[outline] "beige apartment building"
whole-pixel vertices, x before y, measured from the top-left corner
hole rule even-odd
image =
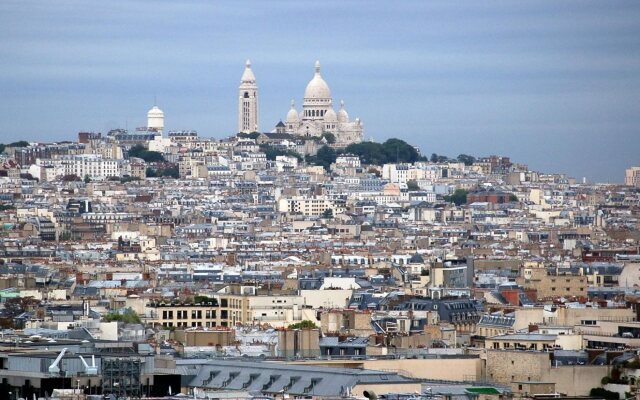
[[[545,268],[531,268],[523,267],[521,270],[521,276],[515,281],[526,289],[533,289],[537,291],[537,298],[541,300],[560,297],[587,296],[588,281],[587,277],[581,274],[577,275],[558,273],[551,273]]]
[[[313,310],[305,307],[303,297],[295,295],[261,295],[257,294],[254,287],[237,287],[231,286],[224,289],[228,292],[213,295],[210,302],[199,304],[165,303],[149,303],[146,308],[145,313],[148,322],[168,327],[204,327],[208,328],[221,327],[230,327],[238,325],[246,325],[265,324],[275,327],[285,327],[291,324],[307,319],[316,319]]]
[[[633,166],[625,171],[625,185],[629,186],[640,187],[640,166]]]

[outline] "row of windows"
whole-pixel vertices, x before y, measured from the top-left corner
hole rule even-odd
[[[175,316],[176,314],[176,319],[189,319],[189,310],[177,310]],[[202,319],[202,310],[192,310],[190,314],[190,319]],[[162,315],[162,319],[174,319],[174,314],[173,310],[163,310]],[[217,316],[216,310],[205,310],[204,314],[206,319],[216,318]],[[221,310],[221,318],[228,318],[228,310]]]
[[[305,110],[304,115],[308,117],[322,117],[326,114],[326,110]]]
[[[172,326],[181,327],[187,327],[189,326],[187,322],[179,322],[174,325],[173,322],[164,322],[162,325],[165,327],[174,327]],[[205,322],[204,326],[208,328],[212,327],[216,327],[217,325],[215,321],[211,321],[213,322]],[[191,327],[200,327],[204,325],[200,322],[197,322],[193,321],[195,322],[191,322]],[[228,322],[224,321],[222,321],[220,325],[222,327],[226,327],[228,326]]]

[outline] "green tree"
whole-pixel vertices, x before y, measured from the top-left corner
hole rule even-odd
[[[517,202],[519,201],[518,197],[514,194],[510,194],[509,197],[509,201],[512,202]]]
[[[467,199],[468,191],[464,189],[456,189],[452,195],[444,196],[445,201],[452,202],[458,206],[466,203]]]
[[[105,315],[103,319],[107,322],[111,322],[115,321],[122,322],[126,324],[133,323],[141,323],[140,317],[130,308],[128,308],[119,313],[117,312],[112,312]]]
[[[330,132],[324,132],[322,135],[322,136],[329,144],[333,144],[336,142],[336,138],[334,134]]]
[[[382,144],[377,143],[369,142],[353,143],[346,147],[345,153],[349,153],[358,156],[363,164],[378,165],[386,163],[387,157],[383,150]]]
[[[323,218],[329,219],[333,218],[333,211],[330,207],[323,212]]]
[[[476,160],[476,158],[470,155],[464,154],[459,154],[457,158],[458,161],[463,163],[468,166],[472,165]]]
[[[416,191],[420,189],[417,182],[414,180],[411,180],[407,181],[407,187],[409,191]]]
[[[91,182],[91,179],[89,175],[87,173],[84,177],[84,183],[88,184],[89,183]]]
[[[336,161],[337,155],[336,151],[332,148],[328,146],[324,146],[319,149],[315,157],[310,157],[308,162],[313,164],[322,166],[326,170],[330,170],[330,165]]]
[[[128,153],[130,157],[140,158],[147,162],[161,162],[166,161],[162,153],[154,151],[150,151],[142,145],[136,144],[130,148]]]
[[[372,142],[364,142],[352,144],[346,147],[345,153],[350,153],[359,156],[363,164],[380,165],[388,163],[411,163],[424,160],[420,155],[417,149],[400,139],[392,138],[381,144]]]
[[[303,320],[303,321],[289,325],[287,329],[316,329],[317,325],[312,321],[308,320]]]
[[[443,163],[449,161],[448,157],[436,154],[437,153],[432,153],[430,160],[430,162],[435,163]]]
[[[390,138],[382,144],[384,153],[386,154],[387,158],[386,162],[391,163],[395,162],[412,163],[420,160],[421,157],[416,148],[402,140],[395,138]]]
[[[14,142],[7,145],[9,147],[28,147],[29,145],[30,144],[26,141],[22,140],[20,141]]]
[[[165,168],[160,170],[160,175],[164,177],[174,178],[177,179],[180,177],[179,174],[179,170],[178,166],[170,166],[172,167]]]

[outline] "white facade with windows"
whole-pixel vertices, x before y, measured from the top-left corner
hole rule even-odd
[[[283,198],[278,201],[278,208],[280,212],[292,214],[301,214],[307,216],[322,216],[326,210],[331,209],[334,215],[344,213],[345,210],[344,205],[335,200],[330,199],[324,196],[304,197],[297,196],[299,197]]]
[[[55,175],[59,177],[66,175],[75,175],[81,178],[87,176],[91,179],[98,180],[102,180],[111,177],[120,177],[124,172],[131,171],[127,161],[104,158],[100,155],[92,154],[82,154],[84,155],[65,156],[51,161],[46,160],[55,170]]]

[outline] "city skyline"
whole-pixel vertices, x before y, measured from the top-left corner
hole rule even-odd
[[[195,2],[176,4],[166,2],[112,2],[88,7],[72,1],[50,5],[9,1],[0,5],[3,36],[14,39],[1,43],[0,88],[5,95],[0,102],[0,142],[22,139],[37,141],[73,140],[78,131],[142,126],[154,99],[165,112],[168,129],[197,129],[201,136],[223,138],[237,131],[237,89],[245,60],[251,58],[260,89],[260,130],[269,132],[286,114],[291,98],[300,104],[304,86],[313,75],[313,63],[319,58],[336,102],[345,98],[350,115],[366,121],[365,140],[398,137],[420,147],[425,154],[436,153],[454,157],[463,152],[474,155],[503,154],[543,172],[560,172],[594,181],[622,182],[625,169],[636,164],[640,139],[634,130],[640,120],[635,100],[640,84],[640,51],[638,42],[640,7],[632,2],[622,2],[614,9],[601,2],[544,2],[465,4],[407,2],[391,7],[362,7],[363,2],[310,4],[288,2],[235,4]]]

